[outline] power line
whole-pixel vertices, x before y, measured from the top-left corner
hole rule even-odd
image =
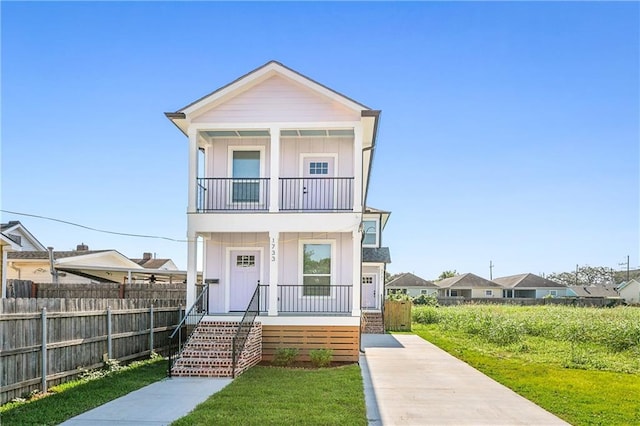
[[[121,232],[111,231],[100,229],[95,228],[72,222],[54,218],[38,215],[18,212],[0,209],[1,212],[18,215],[53,221],[97,232],[116,235],[134,237],[166,240],[174,242],[189,242],[188,240],[184,240],[161,236],[148,235],[127,233]]]

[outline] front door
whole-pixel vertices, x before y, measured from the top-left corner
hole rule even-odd
[[[246,310],[260,278],[260,252],[252,250],[238,250],[236,251],[231,251],[230,266],[230,299],[229,311],[244,311]]]
[[[331,157],[308,157],[304,159],[303,166],[304,168],[303,179],[302,204],[304,210],[330,210],[334,209],[334,175],[334,159]]]
[[[364,274],[362,278],[362,309],[373,309],[377,308],[376,297],[377,291],[376,293],[377,282],[375,274]]]

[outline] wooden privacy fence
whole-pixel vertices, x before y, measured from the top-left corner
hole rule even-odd
[[[384,319],[385,329],[389,331],[411,331],[411,313],[412,301],[401,301],[385,300],[384,309]]]
[[[165,301],[157,301],[128,299],[2,299],[0,306],[0,404],[35,390],[46,391],[48,387],[73,379],[84,369],[100,368],[106,358],[124,361],[149,356],[152,350],[161,354],[168,345],[168,338],[182,315],[182,308]]]
[[[34,297],[41,298],[98,298],[121,299],[142,299],[165,300],[176,300],[185,305],[186,300],[186,283],[180,283],[71,283],[35,283],[23,280],[7,280],[7,297],[24,298]]]

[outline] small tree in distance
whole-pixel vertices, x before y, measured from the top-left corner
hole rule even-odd
[[[437,280],[435,281],[439,281],[448,278],[454,277],[458,275],[457,271],[455,270],[445,270],[439,275]]]

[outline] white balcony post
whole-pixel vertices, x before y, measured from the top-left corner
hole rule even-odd
[[[365,172],[363,169],[363,138],[362,125],[357,123],[354,127],[354,186],[353,190],[354,200],[354,211],[358,212],[362,211],[364,177]]]
[[[352,316],[357,316],[358,318],[361,314],[361,269],[362,265],[361,244],[361,233],[359,229],[355,229],[352,234],[353,242],[353,261],[352,259],[353,267],[352,310]]]
[[[188,133],[189,143],[189,148],[188,158],[189,162],[188,167],[188,212],[192,213],[196,211],[196,203],[197,173],[198,167],[197,163],[198,159],[197,136],[197,129],[189,129]]]
[[[279,209],[279,175],[280,165],[279,167],[280,159],[280,127],[271,127],[270,130],[271,141],[270,146],[270,177],[269,212],[277,212]]]
[[[268,316],[278,316],[278,296],[277,292],[278,288],[279,260],[279,233],[271,231],[269,233],[269,253],[268,257],[270,262],[269,286],[268,311]]]
[[[196,296],[197,266],[197,236],[195,232],[188,232],[187,255],[187,273],[186,296],[186,305],[188,310],[194,303]]]

